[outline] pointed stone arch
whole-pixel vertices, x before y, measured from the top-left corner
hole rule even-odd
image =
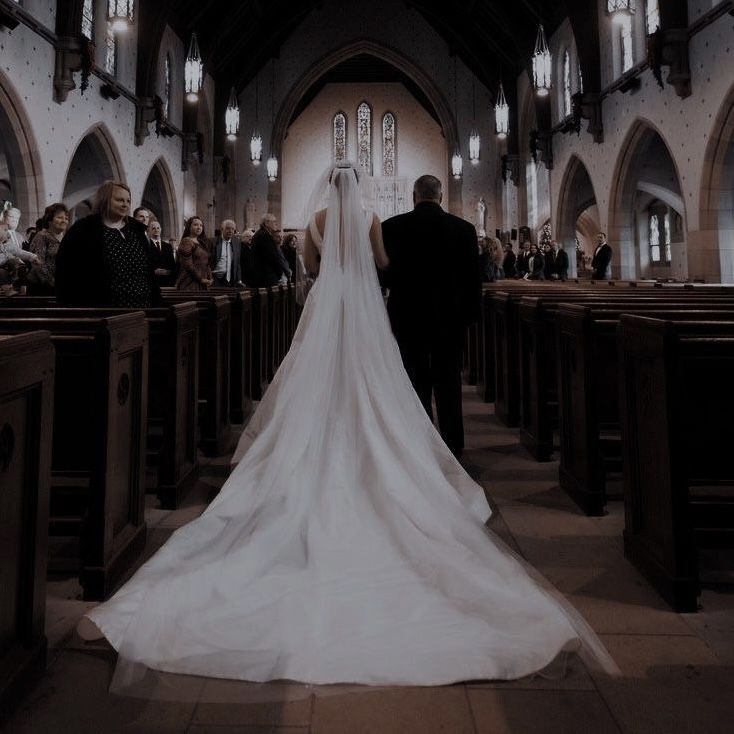
[[[683,241],[677,242],[668,276],[683,279],[688,279],[688,255],[685,234],[687,230],[685,205],[682,197],[681,178],[676,162],[669,145],[657,127],[647,119],[639,118],[632,123],[622,145],[615,165],[610,196],[608,222],[608,238],[614,252],[612,264],[612,276],[616,278],[633,279],[645,273],[645,254],[646,242],[641,241],[641,223],[638,219],[637,204],[638,193],[655,189],[681,208]],[[664,185],[650,179],[653,163],[664,180]]]
[[[22,213],[20,226],[24,229],[34,224],[41,215],[44,207],[44,181],[40,154],[33,132],[33,125],[18,94],[5,73],[0,69],[0,151],[2,170],[0,174],[1,198],[8,198]]]
[[[692,274],[729,283],[734,282],[734,85],[732,85],[721,106],[712,129],[704,158],[699,199],[699,229],[696,235],[694,258],[697,267]]]
[[[178,237],[180,222],[174,185],[170,170],[164,158],[160,157],[151,168],[145,183],[141,199],[141,205],[149,209],[161,224],[164,238]]]
[[[587,255],[594,244],[590,237],[595,223],[597,232],[600,228],[598,217],[597,201],[594,187],[586,165],[578,155],[572,155],[565,169],[559,191],[555,219],[555,236],[560,246],[567,252],[569,259],[569,275],[576,274],[576,238],[578,234],[583,248]]]
[[[394,66],[409,77],[421,90],[434,108],[446,142],[446,171],[451,171],[450,160],[452,152],[460,143],[456,119],[448,101],[434,80],[413,61],[395,50],[370,40],[363,39],[344,46],[326,55],[312,65],[295,83],[287,93],[276,116],[271,136],[272,150],[280,160],[289,124],[300,101],[317,81],[332,68],[353,57],[364,54],[371,55]],[[268,185],[268,210],[280,218],[282,199],[282,175]],[[462,181],[449,177],[449,210],[458,216],[462,216]]]
[[[119,151],[106,126],[100,122],[87,130],[81,137],[70,160],[64,180],[62,200],[70,210],[73,219],[85,216],[91,212],[92,201],[97,188],[107,180],[127,181]]]

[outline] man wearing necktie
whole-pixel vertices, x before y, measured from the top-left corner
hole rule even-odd
[[[161,224],[156,220],[152,220],[148,226],[148,235],[156,280],[159,286],[171,286],[175,284],[175,279],[174,275],[175,267],[175,262],[173,249],[170,243],[162,241],[161,230]]]
[[[215,286],[224,287],[235,287],[241,285],[241,242],[239,237],[235,236],[235,222],[231,220],[224,220],[221,225],[221,236],[217,238],[212,251],[212,272]]]

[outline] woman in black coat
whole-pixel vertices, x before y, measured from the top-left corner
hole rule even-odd
[[[74,223],[60,244],[56,262],[56,292],[58,305],[97,307],[144,308],[161,305],[161,294],[154,275],[154,264],[148,244],[145,226],[130,217],[130,189],[121,182],[107,181],[97,191],[92,214]]]

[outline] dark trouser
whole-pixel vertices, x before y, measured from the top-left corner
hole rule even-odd
[[[213,274],[214,283],[212,284],[216,287],[231,287],[235,284],[227,281],[226,276],[218,274]]]
[[[462,407],[461,372],[462,364],[462,336],[436,337],[428,337],[422,340],[418,335],[412,336],[407,335],[397,340],[405,368],[416,391],[429,416],[433,421],[432,394],[435,399],[439,431],[444,441],[455,455],[460,454],[464,447],[464,433]]]

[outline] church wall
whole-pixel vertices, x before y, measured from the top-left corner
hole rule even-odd
[[[671,268],[671,277],[687,277],[718,281],[720,277],[719,244],[710,231],[700,231],[699,204],[706,151],[720,107],[732,84],[732,76],[724,70],[734,68],[734,30],[729,16],[725,16],[692,37],[690,47],[692,78],[692,95],[682,100],[670,84],[661,90],[649,69],[642,73],[640,90],[629,93],[614,92],[603,101],[604,144],[596,144],[587,130],[584,120],[581,135],[556,133],[553,138],[554,168],[551,174],[550,198],[555,212],[560,186],[571,156],[576,154],[587,166],[597,197],[601,228],[608,232],[615,252],[613,270],[615,276],[633,277],[637,275],[635,265],[639,260],[629,239],[620,246],[619,233],[611,231],[613,201],[612,194],[618,173],[617,164],[636,125],[642,120],[658,131],[669,149],[678,175],[685,209],[684,220],[685,241],[677,245],[680,257],[676,258],[677,268]],[[609,53],[609,35],[611,23],[600,1],[600,25],[603,71],[603,79],[609,82],[613,77],[613,61]],[[556,36],[570,33],[570,28],[564,25],[551,41],[557,46],[571,39]],[[663,78],[667,78],[668,68],[663,68]]]
[[[81,77],[78,72],[73,76],[77,86],[61,105],[54,101],[53,84],[55,53],[52,45],[20,23],[14,30],[0,29],[0,66],[9,85],[21,102],[23,115],[31,128],[38,149],[43,189],[40,193],[40,208],[61,199],[69,166],[79,144],[95,126],[102,125],[111,148],[117,151],[123,175],[131,189],[133,204],[139,202],[149,172],[158,158],[163,157],[170,170],[177,200],[183,199],[183,175],[181,171],[181,141],[179,137],[156,138],[151,124],[151,133],[142,146],[134,145],[135,105],[122,95],[116,100],[106,100],[100,95],[101,79],[90,75],[88,89],[82,94],[79,88]],[[119,82],[132,91],[135,87],[136,25],[121,44],[125,49],[119,57]],[[28,2],[23,5],[49,28],[54,29],[55,4]],[[43,211],[23,212],[20,228],[24,229],[32,224]],[[168,236],[180,236],[180,232],[164,233]],[[98,56],[103,51],[98,47]]]
[[[413,182],[420,174],[431,173],[438,176],[447,191],[446,146],[438,124],[415,99],[401,83],[386,84],[328,84],[304,111],[289,129],[283,152],[283,226],[296,228],[305,225],[304,216],[314,184],[314,178],[323,173],[332,162],[332,121],[336,112],[343,111],[347,119],[347,159],[355,162],[357,157],[356,108],[364,100],[372,106],[372,129],[373,175],[381,177],[382,153],[382,117],[388,111],[396,115],[397,153],[396,178],[408,178],[411,192]]]
[[[453,82],[454,58],[449,55],[448,45],[415,10],[389,0],[377,0],[365,10],[366,6],[354,0],[328,0],[312,11],[282,46],[276,65],[275,100],[271,98],[271,68],[269,62],[260,73],[258,126],[263,136],[263,164],[271,145],[271,106],[276,114],[289,91],[310,67],[347,44],[366,39],[399,52],[431,78],[453,111]],[[474,222],[477,201],[482,197],[488,204],[488,226],[494,228],[498,213],[494,192],[499,171],[489,91],[478,82],[475,87],[477,127],[482,138],[482,160],[476,167],[468,164],[468,139],[472,124],[472,75],[461,61],[457,61],[458,126],[465,166],[461,189],[463,217]],[[246,201],[250,201],[258,219],[267,209],[268,185],[264,165],[254,168],[249,159],[249,139],[255,124],[255,84],[254,80],[240,93],[241,137],[237,147],[238,221],[242,218]]]

